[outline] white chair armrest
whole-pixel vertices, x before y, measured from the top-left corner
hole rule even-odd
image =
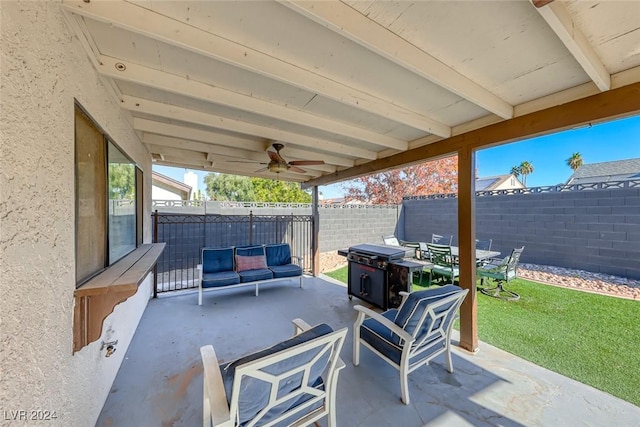
[[[300,266],[304,273],[304,260],[302,257],[293,255],[291,256],[292,260],[296,259],[297,261],[298,266]]]
[[[204,380],[205,392],[209,401],[212,420],[214,426],[225,425],[231,425],[230,413],[223,381],[218,362],[213,346],[207,345],[200,348],[204,369]]]
[[[410,292],[402,291],[400,291],[399,294],[401,297],[402,298],[401,303],[401,305],[410,294]]]
[[[369,317],[374,319],[389,329],[394,333],[400,336],[404,340],[408,343],[412,343],[415,339],[413,336],[391,321],[380,314],[372,310],[360,305],[355,305],[354,308],[357,311]]]
[[[296,318],[291,321],[294,325],[294,335],[297,335],[308,330],[312,328],[308,323],[303,320],[299,318]]]

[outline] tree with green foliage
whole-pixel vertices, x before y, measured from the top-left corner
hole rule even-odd
[[[205,176],[204,181],[207,188],[207,193],[212,200],[227,201],[239,201],[248,202],[252,201],[261,202],[304,203],[311,203],[311,195],[302,190],[298,183],[289,182],[260,178],[253,178],[241,176],[224,174],[209,173]]]
[[[109,199],[135,199],[135,166],[129,163],[109,163],[108,170],[109,192]]]
[[[513,166],[511,169],[510,173],[514,175],[516,178],[520,176],[521,174],[520,167],[518,166]]]
[[[566,164],[574,171],[578,169],[579,167],[583,165],[583,160],[581,155],[582,154],[578,152],[574,152],[571,157],[566,160]]]
[[[312,199],[310,194],[302,190],[299,184],[294,182],[289,182],[259,178],[251,178],[256,199],[256,201],[265,202],[305,203],[311,203]]]
[[[207,193],[211,200],[224,201],[254,201],[255,197],[252,184],[249,177],[225,174],[208,173],[204,178]]]
[[[523,179],[523,183],[526,188],[526,184],[527,176],[530,174],[534,172],[534,168],[532,164],[527,161],[523,161],[519,167],[520,174],[522,175]]]

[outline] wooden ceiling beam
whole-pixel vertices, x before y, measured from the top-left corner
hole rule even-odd
[[[564,130],[590,123],[595,123],[640,113],[640,82],[623,87],[518,117],[445,139],[384,158],[373,161],[309,181],[303,184],[304,188],[320,185],[325,185],[391,169],[456,154],[459,150],[476,150]]]
[[[140,131],[169,136],[180,139],[184,139],[203,142],[209,144],[231,146],[251,150],[256,146],[256,142],[239,138],[227,140],[218,133],[205,130],[147,119],[133,117],[133,129]]]
[[[359,157],[373,160],[377,158],[377,152],[302,134],[270,127],[202,112],[146,99],[127,96],[123,96],[120,104],[122,108],[129,110],[135,113],[143,113],[169,119],[176,120],[237,133],[262,137],[286,142],[332,153],[339,153],[346,156]]]
[[[601,91],[605,91],[611,89],[611,77],[595,51],[587,39],[579,28],[572,19],[563,2],[556,1],[547,3],[542,5],[535,0],[531,0],[536,9],[584,70]]]
[[[437,59],[348,5],[339,1],[330,2],[324,1],[291,0],[280,3],[292,10],[350,40],[412,72],[501,117],[507,119],[513,117],[513,107],[505,101]]]
[[[408,143],[400,139],[381,134],[365,129],[299,110],[294,109],[258,98],[211,85],[188,78],[132,63],[122,59],[99,55],[97,68],[101,75],[115,79],[130,82],[160,90],[182,95],[214,104],[232,108],[284,121],[349,138],[386,148],[402,151],[408,149]],[[135,101],[134,97],[127,97]]]
[[[357,109],[384,117],[417,129],[444,137],[451,136],[451,127],[389,100],[382,99],[366,92],[303,68],[252,48],[211,33],[128,2],[113,2],[64,0],[62,7],[69,12],[136,33],[226,63],[325,97]]]

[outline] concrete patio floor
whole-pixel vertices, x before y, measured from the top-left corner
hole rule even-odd
[[[447,373],[443,356],[412,373],[409,380],[411,404],[407,406],[401,403],[398,372],[366,349],[362,350],[360,367],[352,365],[352,328],[355,317],[353,305],[365,303],[355,298],[349,301],[345,287],[326,277],[305,277],[305,289],[299,289],[295,280],[264,285],[256,298],[251,287],[204,293],[202,306],[197,306],[197,293],[193,291],[167,294],[149,302],[96,426],[199,426],[202,422],[202,369],[199,347],[212,343],[220,359],[226,361],[269,346],[292,335],[291,319],[299,317],[311,324],[327,323],[334,328],[350,327],[342,353],[346,366],[339,377],[337,418],[339,426],[552,426],[640,426],[640,408],[610,395],[535,365],[484,343],[477,354],[469,354],[456,346],[453,351],[454,374]]]

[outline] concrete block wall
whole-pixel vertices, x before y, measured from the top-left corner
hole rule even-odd
[[[363,243],[382,243],[382,236],[394,234],[401,210],[400,206],[369,206],[365,207],[321,207],[319,211],[320,219],[320,252],[329,252]]]
[[[617,189],[572,191],[480,197],[476,198],[476,236],[481,239],[492,238],[494,243],[492,248],[506,255],[515,247],[525,246],[521,262],[581,269],[593,272],[617,275],[640,280],[640,188],[621,188]],[[401,220],[403,238],[408,240],[429,241],[431,233],[454,234],[454,244],[457,243],[457,199],[404,200],[403,213]]]
[[[344,207],[320,207],[319,209],[320,219],[320,252],[329,252],[362,243],[382,243],[381,236],[386,235],[397,234],[396,230],[402,206],[366,206]],[[224,215],[248,215],[250,211],[255,215],[311,215],[311,207],[253,207],[233,208],[216,206],[213,202],[207,202],[207,213],[215,212]],[[236,234],[224,233],[224,241],[213,241],[207,236],[206,245],[211,246],[232,244],[228,242],[244,242],[248,235],[248,231],[235,227]],[[167,237],[173,234],[186,234],[189,239],[201,232],[191,230],[195,225],[179,229],[182,225],[176,225],[176,230],[166,232]],[[168,210],[158,206],[158,212],[179,213],[195,213],[191,207],[174,207]],[[215,234],[213,230],[207,230],[207,234]],[[203,208],[199,214],[205,213]]]

